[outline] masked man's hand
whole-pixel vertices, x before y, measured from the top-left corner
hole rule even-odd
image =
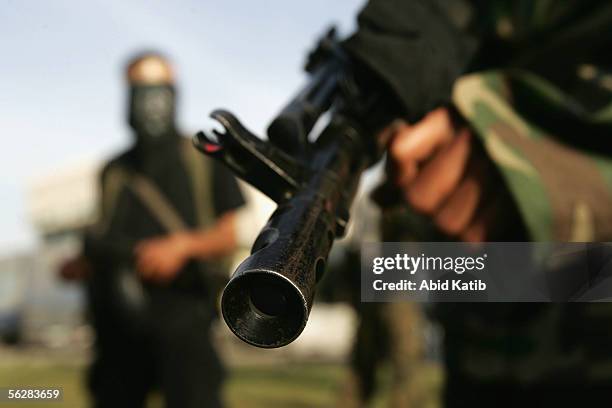
[[[186,235],[180,233],[176,233],[165,237],[149,239],[141,241],[135,248],[135,260],[136,268],[140,275],[143,279],[160,283],[168,282],[174,279],[182,267],[186,264],[190,257],[189,240]]]
[[[90,263],[84,256],[80,255],[63,263],[59,270],[59,275],[63,280],[70,281],[80,281],[85,279],[89,277],[92,273],[92,269]]]
[[[466,241],[486,241],[489,237],[499,211],[501,195],[494,193],[491,189],[493,169],[483,152],[476,149],[476,143],[468,128],[455,126],[447,109],[440,108],[426,115],[420,122],[410,125],[403,123],[395,125],[393,137],[389,147],[389,156],[394,181],[400,188],[405,199],[416,211],[430,216],[440,230],[450,236]]]

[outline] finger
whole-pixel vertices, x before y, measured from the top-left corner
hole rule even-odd
[[[134,256],[134,266],[136,270],[140,272],[142,268],[143,258],[141,254],[135,251]]]
[[[432,214],[456,188],[464,174],[471,148],[471,137],[470,132],[464,129],[460,133],[451,143],[434,157],[419,173],[413,183],[405,187],[407,201],[418,211],[428,214]]]
[[[418,172],[418,163],[415,161],[409,161],[411,162],[406,162],[401,165],[397,167],[396,173],[397,173],[395,180],[398,186],[406,186],[410,184],[416,177]]]
[[[157,281],[161,283],[166,283],[172,280],[173,276],[172,272],[170,267],[166,266],[161,270],[159,272]]]
[[[157,262],[156,257],[145,254],[138,259],[137,264],[137,269],[143,277],[150,278],[156,273],[156,266]]]
[[[469,166],[465,176],[456,189],[451,194],[439,210],[434,219],[435,224],[444,232],[449,235],[457,235],[467,228],[471,220],[473,219],[483,197],[485,186],[485,166],[477,164]]]
[[[163,261],[161,260],[155,260],[155,262],[150,263],[148,266],[150,275],[149,276],[150,280],[152,281],[159,282],[163,280]]]
[[[135,244],[133,252],[138,253],[146,250],[151,244],[151,240],[142,240]]]
[[[138,259],[135,266],[136,270],[140,276],[144,278],[148,278],[151,274],[151,272],[147,265],[144,261],[143,259]]]
[[[455,132],[448,112],[446,108],[440,108],[431,112],[415,125],[411,127],[406,126],[399,128],[397,133],[390,146],[389,152],[391,157],[396,161],[401,164],[412,161],[418,162],[428,158],[436,150],[442,146],[450,142]]]
[[[460,235],[460,240],[467,242],[483,242],[487,240],[491,227],[498,212],[499,205],[499,201],[496,197],[492,202],[486,204],[483,209]]]
[[[159,282],[160,278],[159,273],[156,266],[151,266],[148,277],[148,280],[152,282]]]
[[[137,271],[144,273],[142,274],[147,274],[148,270],[147,265],[148,261],[151,257],[151,253],[150,244],[143,242],[136,245],[134,249],[135,265]]]
[[[166,283],[173,279],[174,273],[174,267],[172,263],[166,262],[162,262],[158,265],[155,276],[158,283]]]
[[[383,129],[377,136],[377,140],[378,140],[385,144],[389,144],[392,143],[397,134],[405,129],[409,128],[411,126],[402,119],[396,119]]]
[[[144,239],[137,242],[134,246],[134,252],[141,252],[149,250],[149,249],[154,248],[163,241],[163,238],[150,238],[148,239]]]

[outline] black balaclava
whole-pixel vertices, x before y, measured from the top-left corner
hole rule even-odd
[[[164,58],[155,54],[147,54],[132,60],[128,67],[127,73],[129,85],[129,124],[135,132],[137,146],[146,148],[163,145],[177,137],[175,120],[176,110],[176,94],[172,69],[169,62]]]
[[[173,86],[168,84],[153,85],[137,84],[133,84],[130,88],[129,113],[129,124],[135,131],[138,143],[151,144],[156,144],[163,141],[169,137],[173,137],[176,133],[175,118],[175,91]]]

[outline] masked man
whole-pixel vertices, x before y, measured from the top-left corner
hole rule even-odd
[[[216,407],[221,405],[219,392],[222,378],[222,367],[209,338],[209,328],[216,314],[215,303],[219,280],[224,273],[221,258],[234,250],[236,243],[234,211],[244,203],[237,184],[229,172],[196,152],[189,140],[180,136],[175,125],[175,104],[176,94],[172,69],[166,59],[154,54],[147,54],[130,61],[127,71],[129,86],[129,122],[134,132],[134,143],[129,149],[106,165],[101,176],[101,217],[86,237],[84,256],[65,268],[65,272],[83,270],[86,264],[90,267],[89,284],[90,305],[96,333],[95,359],[90,374],[90,385],[95,407],[142,407],[150,390],[159,387],[168,407]]]

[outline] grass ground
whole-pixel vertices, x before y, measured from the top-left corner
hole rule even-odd
[[[334,407],[340,386],[346,373],[346,368],[339,364],[300,364],[285,365],[244,366],[232,368],[225,390],[226,400],[230,408],[273,408],[277,407],[298,408]],[[84,363],[72,361],[68,358],[48,360],[44,358],[26,359],[3,359],[0,355],[0,387],[13,386],[44,387],[62,387],[64,391],[64,401],[60,403],[19,403],[18,408],[42,408],[46,407],[63,408],[72,408],[87,407],[87,393],[83,386]],[[388,383],[388,374],[383,371],[381,378],[383,384],[372,405],[376,407],[386,406]],[[432,385],[438,381],[439,374],[434,370],[429,374]],[[153,398],[150,407],[162,407],[158,398]],[[0,403],[0,408],[9,407],[6,403]]]

